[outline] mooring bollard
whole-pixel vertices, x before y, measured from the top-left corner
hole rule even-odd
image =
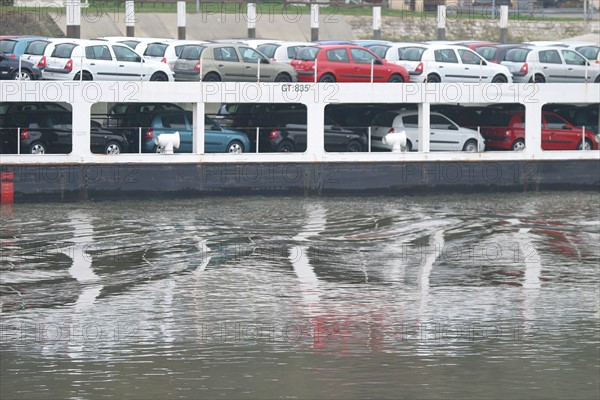
[[[125,3],[125,14],[126,36],[129,37],[133,37],[135,36],[134,31],[135,15],[134,6],[134,1],[128,0]]]
[[[247,22],[248,38],[255,38],[256,36],[256,4],[254,3],[248,3],[247,8]]]
[[[381,38],[381,7],[377,6],[378,7],[373,7],[373,36],[375,40],[380,40]]]
[[[319,39],[319,5],[317,4],[311,4],[311,41],[318,41]]]
[[[437,10],[437,16],[438,36],[438,40],[445,40],[446,34],[446,6],[444,5],[438,5]]]
[[[81,11],[81,7],[80,0],[68,0],[65,2],[66,6],[66,19],[67,27],[66,36],[70,38],[80,38]]]
[[[177,17],[178,35],[178,39],[186,39],[186,2],[184,1],[178,1],[177,4]]]
[[[508,21],[508,7],[507,5],[504,5],[500,6],[500,19],[499,23],[500,31],[500,43],[507,43]]]

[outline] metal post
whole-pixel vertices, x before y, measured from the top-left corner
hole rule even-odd
[[[260,81],[260,72],[261,58],[258,58],[257,61],[257,83],[261,82]]]
[[[23,57],[19,56],[18,63],[18,79],[21,80],[22,78],[21,71],[22,73],[22,58]],[[587,82],[587,79],[586,80]]]
[[[585,126],[583,126],[582,129],[582,151],[585,150],[586,139],[585,130]]]
[[[126,0],[125,3],[125,14],[126,36],[129,37],[135,37],[134,31],[135,15],[134,5],[134,1],[130,0]]]
[[[311,41],[318,41],[319,39],[319,5],[315,3],[311,4]]]
[[[381,8],[382,7],[378,6],[377,7],[373,7],[373,32],[374,30],[373,36],[375,40],[377,40],[381,39]]]
[[[368,151],[370,154],[371,150],[371,142],[372,128],[370,125],[368,128]]]
[[[254,3],[248,3],[247,8],[247,20],[248,38],[255,38],[256,36],[256,4]]]
[[[178,1],[177,4],[177,17],[178,35],[178,39],[186,39],[186,2],[184,1]]]
[[[138,153],[141,154],[142,152],[142,128],[141,125],[138,129],[139,140],[138,142],[139,146]]]
[[[256,153],[259,153],[259,128],[257,125],[256,130]]]
[[[446,36],[446,6],[444,5],[438,5],[437,10],[437,18],[438,36],[438,40],[445,40]]]
[[[508,7],[507,5],[503,5],[501,6],[500,7],[500,20],[499,24],[500,30],[500,42],[503,43],[507,43],[508,23]]]
[[[199,13],[200,11],[200,0],[196,0],[196,13]]]
[[[17,129],[17,154],[20,154],[21,152],[20,145],[20,141],[21,129],[19,126]]]
[[[66,6],[66,19],[67,27],[66,36],[70,38],[80,38],[81,11],[81,7],[80,0],[68,0],[65,2]]]
[[[318,79],[318,75],[317,64],[318,61],[315,57],[314,66],[314,83],[317,83]]]
[[[371,60],[371,66],[370,75],[371,83],[373,83],[374,77],[374,60]]]
[[[427,153],[430,152],[430,103],[422,103],[418,105],[418,136],[419,138],[418,151]]]

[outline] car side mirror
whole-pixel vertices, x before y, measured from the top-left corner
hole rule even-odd
[[[333,130],[340,131],[343,129],[338,125],[332,125],[331,128]]]
[[[374,62],[375,65],[383,65],[383,61],[378,59],[377,58]]]
[[[219,131],[221,130],[221,127],[219,125],[213,124],[210,128],[210,130]]]
[[[452,124],[448,126],[448,130],[458,130],[460,129],[456,126]]]
[[[567,124],[565,124],[562,129],[573,129],[572,127]]]
[[[270,64],[270,61],[268,59],[262,58],[261,59],[261,64]]]
[[[483,66],[487,66],[487,62],[486,61],[482,61],[481,64]]]

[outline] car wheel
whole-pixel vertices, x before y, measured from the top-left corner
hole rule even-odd
[[[508,81],[506,77],[502,75],[497,75],[492,79],[492,83],[507,83]]]
[[[92,81],[93,79],[92,75],[90,73],[86,72],[84,72],[83,75],[82,79],[80,73],[77,73],[74,78],[74,81],[82,80],[87,81]]]
[[[20,73],[17,71],[15,74],[14,80],[21,80],[26,81],[33,80],[33,76],[30,72],[23,70],[22,69]]]
[[[45,154],[46,152],[46,148],[44,144],[40,142],[35,142],[30,146],[29,151],[30,154]]]
[[[280,152],[294,152],[294,146],[292,142],[288,141],[282,141],[278,146],[277,150]]]
[[[347,149],[346,147],[347,152],[362,152],[363,150],[362,145],[359,141],[355,140],[351,140],[347,145]]]
[[[337,81],[336,80],[335,76],[329,73],[325,73],[319,80],[319,82],[329,83],[333,83]]]
[[[163,73],[162,72],[159,72],[155,73],[151,76],[150,81],[168,81],[168,77]]]
[[[577,146],[577,150],[592,150],[593,148],[591,141],[588,139],[585,140],[585,144],[584,148],[583,145],[582,141],[579,142]]]
[[[439,83],[441,82],[441,78],[437,75],[435,74],[431,74],[427,76],[427,82],[432,83]]]
[[[388,82],[393,83],[399,83],[404,82],[404,80],[402,76],[397,74],[393,74],[388,80]]]
[[[545,83],[545,78],[543,76],[539,75],[535,75],[532,79],[533,83]]]
[[[221,81],[221,77],[218,74],[214,73],[210,72],[212,73],[208,73],[203,80],[203,81],[210,82],[217,82]]]
[[[407,140],[406,142],[405,151],[408,152],[412,151],[412,144],[410,140]]]
[[[114,155],[120,154],[121,150],[121,146],[116,142],[110,142],[106,145],[105,150],[105,154]]]
[[[227,145],[226,152],[228,153],[232,153],[236,154],[243,153],[244,149],[243,144],[239,141],[235,140],[231,142]]]
[[[478,150],[477,142],[478,141],[470,139],[472,140],[469,140],[464,144],[463,149],[464,152],[477,152]]]
[[[521,151],[525,150],[525,141],[522,139],[518,139],[513,143],[512,147],[512,150],[517,151]]]
[[[279,73],[275,79],[275,82],[292,82],[292,81],[291,77],[287,74],[283,73]]]

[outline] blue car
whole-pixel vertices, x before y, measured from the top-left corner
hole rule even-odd
[[[161,149],[157,147],[155,140],[159,134],[180,132],[180,147],[174,151],[177,153],[192,153],[193,128],[192,121],[193,121],[192,112],[188,111],[161,111],[154,114],[151,118],[150,128],[145,131],[143,141],[143,152],[160,152]],[[248,152],[250,148],[250,142],[246,134],[237,131],[225,129],[210,118],[205,116],[205,153],[237,153]]]
[[[18,37],[3,39],[0,40],[0,50],[6,55],[11,58],[18,58],[23,54],[27,47],[30,42],[42,39],[48,39],[44,37],[34,36],[22,36]]]

